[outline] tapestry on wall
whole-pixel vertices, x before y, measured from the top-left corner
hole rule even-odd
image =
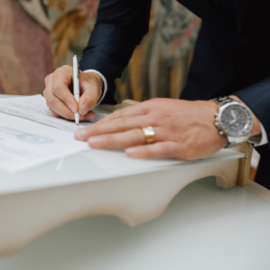
[[[29,94],[42,93],[44,86],[44,77],[57,67],[66,64],[71,65],[73,55],[76,54],[80,56],[94,28],[99,0],[2,0],[0,12],[0,25],[5,27],[0,27],[0,53],[3,60],[0,64],[0,93],[13,94]],[[149,31],[135,51],[127,67],[124,71],[121,78],[116,80],[116,97],[119,102],[126,98],[134,99],[139,101],[154,97],[169,97],[178,98],[186,80],[187,73],[200,24],[200,20],[176,1],[172,0],[154,0],[152,4],[151,17],[149,24]]]

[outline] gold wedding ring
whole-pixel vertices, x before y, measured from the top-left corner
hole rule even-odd
[[[148,144],[152,144],[154,141],[155,137],[155,133],[153,127],[149,126],[145,128],[142,128],[143,133],[145,138],[146,143]]]

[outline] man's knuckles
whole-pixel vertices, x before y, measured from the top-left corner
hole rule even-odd
[[[63,90],[63,84],[59,82],[54,82],[51,88],[51,92],[56,96],[59,96],[60,94]]]
[[[131,131],[130,134],[129,144],[125,147],[129,147],[132,146],[145,144],[145,139],[143,133],[141,129],[135,129]]]
[[[55,101],[55,99],[57,98],[53,97],[47,97],[46,99],[46,103],[49,108],[53,109],[55,104],[56,99]]]
[[[69,73],[73,71],[73,68],[71,66],[67,65],[64,65],[56,69],[57,72],[62,73],[62,72],[65,73],[65,72]]]
[[[51,82],[52,78],[52,74],[50,74],[46,76],[44,80],[46,86]]]
[[[74,113],[68,110],[61,112],[61,116],[66,119],[73,120],[74,120]]]
[[[51,110],[51,111],[56,118],[60,118],[60,115],[55,112]]]
[[[144,103],[144,104],[148,103],[148,105],[155,107],[160,105],[161,99],[159,98],[153,98],[149,100]]]

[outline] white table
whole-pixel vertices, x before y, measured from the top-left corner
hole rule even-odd
[[[158,218],[135,227],[129,227],[120,222],[117,218],[106,216],[90,217],[72,222],[46,234],[33,242],[15,255],[0,259],[0,270],[87,270],[91,269],[100,270],[147,270],[151,269],[160,270],[168,269],[173,270],[229,270],[269,270],[269,252],[270,236],[269,232],[270,216],[270,205],[266,202],[246,189],[237,186],[226,190],[218,188],[213,177],[195,181],[179,193],[162,215]]]
[[[269,204],[248,191],[235,185],[246,185],[251,154],[250,146],[246,145],[237,152],[230,150],[223,150],[207,159],[161,167],[153,169],[150,165],[145,166],[146,161],[132,161],[131,167],[116,171],[108,166],[115,158],[125,166],[127,161],[125,155],[118,152],[90,150],[62,160],[58,160],[16,175],[8,175],[0,171],[0,255],[9,254],[27,245],[23,250],[12,256],[0,259],[0,269],[8,270],[83,269],[198,269],[254,269],[255,265],[262,269],[266,269],[267,256],[269,213]],[[250,181],[248,188],[265,200],[270,202],[269,192]],[[102,216],[79,219],[91,215],[107,215],[119,217],[131,226],[146,222],[134,228],[124,225],[115,217]],[[101,161],[108,157],[105,168],[100,167]],[[191,183],[196,180],[211,175],[217,176]]]

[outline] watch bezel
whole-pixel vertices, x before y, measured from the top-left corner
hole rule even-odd
[[[232,102],[220,106],[218,116],[217,114],[216,120],[219,126],[219,127],[224,133],[228,138],[228,136],[233,137],[238,137],[238,138],[247,136],[249,134],[253,127],[254,123],[254,118],[250,109],[246,106],[236,101],[232,101]],[[247,121],[247,122],[243,128],[240,130],[246,130],[246,132],[242,134],[237,135],[234,133],[227,132],[222,124],[221,118],[223,113],[225,109],[234,105],[236,105],[242,107],[250,115],[251,119],[251,127],[249,127],[249,121]]]

